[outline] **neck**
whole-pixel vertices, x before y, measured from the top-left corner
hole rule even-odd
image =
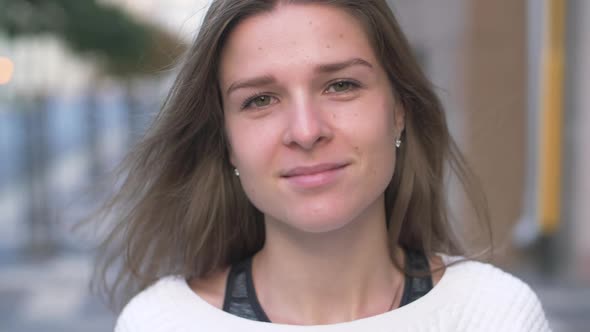
[[[266,221],[266,246],[254,257],[253,268],[253,275],[258,297],[268,316],[272,322],[302,325],[327,324],[354,320],[379,314],[387,311],[399,301],[403,284],[403,275],[394,268],[390,258],[385,217],[381,209],[371,209],[377,212],[372,214],[367,213],[341,229],[327,233],[313,234],[294,231],[286,231],[277,223]],[[395,254],[403,254],[398,248]]]

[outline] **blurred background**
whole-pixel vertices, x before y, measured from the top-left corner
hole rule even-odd
[[[113,329],[115,317],[88,288],[96,235],[72,228],[94,208],[104,193],[96,189],[142,133],[159,108],[174,77],[178,58],[190,43],[207,8],[208,0],[0,0],[0,331],[104,331]],[[489,200],[496,250],[494,263],[527,281],[540,297],[554,331],[587,331],[590,324],[590,215],[590,22],[590,0],[391,0],[389,2],[446,107],[451,131],[481,180]],[[468,221],[471,214],[463,197],[450,188],[449,196],[458,220]]]

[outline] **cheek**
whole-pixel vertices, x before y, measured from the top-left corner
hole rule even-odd
[[[229,151],[231,163],[240,171],[242,180],[257,176],[263,172],[272,164],[272,159],[275,143],[278,139],[275,131],[272,130],[272,126],[268,126],[260,121],[252,121],[237,119],[234,121],[228,121],[226,125],[230,147]]]
[[[395,167],[395,141],[396,131],[394,123],[394,113],[392,101],[385,99],[378,102],[373,104],[371,121],[367,121],[363,127],[365,145],[366,149],[364,157],[368,160],[368,172],[370,176],[378,178],[377,180],[389,182],[391,176]]]
[[[267,153],[268,147],[264,145],[268,140],[243,127],[238,130],[234,130],[230,125],[228,129],[228,137],[230,144],[230,160],[233,166],[239,170],[239,180],[244,192],[250,201],[258,208],[260,208],[257,203],[260,199],[261,189],[265,185],[261,182],[264,180],[264,167],[269,154]]]
[[[346,131],[353,134],[358,138],[359,142],[355,144],[355,150],[358,150],[356,144],[362,145],[366,151],[360,150],[363,153],[371,152],[372,153],[387,150],[394,146],[396,131],[394,123],[394,107],[392,101],[385,97],[377,95],[378,98],[371,98],[370,102],[366,100],[357,105],[355,112],[345,121]]]

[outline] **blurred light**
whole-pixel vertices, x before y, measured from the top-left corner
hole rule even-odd
[[[14,64],[12,60],[6,57],[0,57],[0,85],[6,84],[10,82],[12,78],[14,70]]]
[[[0,85],[9,83],[12,78],[12,74],[14,71],[14,63],[9,58],[1,57],[0,58]]]

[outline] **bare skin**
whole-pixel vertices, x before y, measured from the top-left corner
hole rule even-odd
[[[248,198],[265,216],[266,240],[263,249],[254,256],[252,273],[258,299],[271,321],[284,324],[307,325],[339,323],[377,315],[399,306],[405,277],[391,263],[386,225],[384,192],[394,173],[396,155],[394,143],[404,130],[404,111],[393,95],[391,82],[376,56],[360,22],[343,10],[327,6],[309,4],[305,5],[286,5],[269,13],[248,18],[239,24],[229,36],[221,56],[220,80],[231,164],[241,173],[239,179]],[[189,281],[190,287],[203,299],[218,308],[222,308],[228,268],[204,279]],[[439,258],[431,256],[430,265],[435,270],[443,266]],[[443,271],[438,271],[432,276],[436,285]],[[398,247],[395,253],[403,258],[403,252]]]
[[[199,279],[193,278],[188,281],[190,288],[200,297],[211,305],[221,310],[223,306],[226,285],[229,272],[229,267],[228,267],[205,278]],[[436,256],[432,256],[429,260],[432,275],[433,285],[436,287],[443,275],[445,271],[444,265],[440,257]],[[396,288],[396,291],[393,308],[399,308],[401,297],[400,286],[403,290],[403,283],[401,284],[392,285],[392,288]]]
[[[294,237],[289,231],[281,229],[280,224],[267,222],[267,240],[263,249],[254,256],[252,271],[257,297],[266,314],[272,322],[296,325],[314,325],[344,322],[377,315],[399,307],[403,292],[404,282],[404,275],[394,267],[389,256],[387,232],[383,208],[369,208],[358,221],[352,222],[340,229],[328,233],[310,234],[301,233]],[[227,268],[199,281],[195,279],[189,281],[190,288],[202,298],[215,307],[222,308],[229,269]],[[434,255],[429,260],[435,286],[439,282],[444,272],[444,267],[440,258]],[[398,261],[403,261],[404,252],[398,247],[396,251]],[[381,200],[375,203],[383,207]]]

